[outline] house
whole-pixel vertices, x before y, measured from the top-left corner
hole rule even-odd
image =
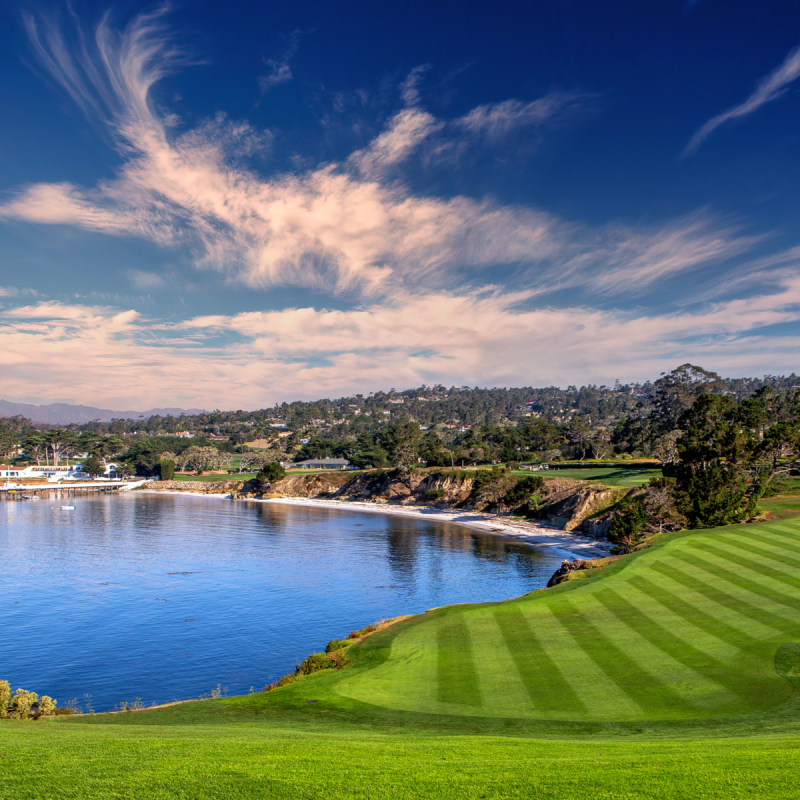
[[[320,459],[310,459],[303,461],[294,464],[294,467],[304,469],[352,469],[350,463],[347,459],[335,458],[324,458]]]
[[[24,467],[16,467],[6,464],[0,464],[0,479],[5,481],[17,479],[24,480],[36,479],[50,483],[58,483],[62,481],[88,481],[91,477],[84,472],[82,464],[53,466],[43,465],[32,465]],[[117,464],[109,463],[100,479],[120,479],[122,474],[117,472]]]

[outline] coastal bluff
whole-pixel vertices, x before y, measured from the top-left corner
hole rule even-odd
[[[475,470],[419,470],[402,477],[391,471],[375,471],[355,474],[340,472],[289,475],[279,480],[261,485],[255,479],[212,482],[196,481],[158,481],[148,484],[149,489],[198,493],[214,495],[229,495],[234,499],[308,498],[368,502],[378,505],[425,506],[444,510],[493,511],[497,504],[497,493],[475,484]],[[610,514],[603,512],[620,499],[626,490],[589,486],[577,480],[557,478],[546,482],[537,496],[535,507],[504,510],[540,521],[551,527],[602,537],[606,535],[610,526]],[[513,478],[509,477],[509,485],[513,484]]]

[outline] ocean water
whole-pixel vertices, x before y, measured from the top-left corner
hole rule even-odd
[[[140,698],[146,705],[200,696],[219,686],[229,695],[257,691],[291,670],[311,652],[322,650],[327,642],[380,619],[452,603],[502,600],[541,587],[560,563],[562,555],[451,524],[372,513],[231,501],[217,498],[133,494],[75,499],[73,511],[62,510],[59,500],[0,502],[0,632],[0,680],[56,698],[62,706],[72,699],[100,711]]]

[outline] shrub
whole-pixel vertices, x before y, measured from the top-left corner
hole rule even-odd
[[[373,624],[370,624],[365,627],[359,630],[353,631],[348,635],[348,639],[355,639],[360,638],[364,636],[377,630],[377,625]]]
[[[346,640],[340,640],[336,639],[329,642],[326,646],[325,653],[330,653],[342,649],[351,643]]]
[[[676,484],[676,479],[673,477],[659,476],[661,477],[655,477],[650,479],[648,484],[651,488],[662,489],[668,488]]]
[[[258,473],[256,478],[260,484],[267,484],[281,479],[286,476],[286,471],[279,462],[275,461],[265,465]]]
[[[444,489],[440,488],[429,488],[425,493],[425,497],[427,501],[435,502],[440,500],[445,497],[447,493]]]
[[[275,685],[277,688],[289,685],[293,683],[297,680],[297,675],[290,673],[283,676],[279,679]]]
[[[608,540],[618,545],[617,552],[628,552],[643,539],[643,530],[647,522],[647,513],[643,501],[638,498],[627,497],[620,504],[618,510],[613,517],[611,530],[608,536]]]
[[[509,470],[519,470],[521,465],[519,461],[509,461],[505,464]]]
[[[175,473],[175,462],[170,460],[162,460],[159,465],[160,475],[160,479],[163,481],[173,480]]]
[[[56,701],[45,695],[40,698],[36,693],[19,688],[12,695],[9,681],[0,681],[0,717],[18,719],[36,719],[42,716],[53,716],[56,712]]]
[[[313,653],[304,660],[298,667],[298,672],[304,675],[308,675],[326,669],[334,668],[338,666],[338,662],[329,655],[324,653]]]
[[[515,485],[511,487],[504,497],[506,504],[512,508],[520,506],[530,499],[534,494],[544,486],[544,477],[538,476],[526,476],[518,480]]]

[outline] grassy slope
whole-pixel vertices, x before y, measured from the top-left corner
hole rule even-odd
[[[0,796],[29,797],[587,797],[797,797],[793,775],[800,749],[800,649],[791,644],[800,641],[800,518],[785,518],[773,522],[674,536],[637,556],[624,559],[589,577],[508,602],[444,608],[403,622],[364,641],[351,669],[316,676],[273,693],[186,704],[147,712],[0,726]],[[792,504],[779,499],[771,502],[777,510]]]

